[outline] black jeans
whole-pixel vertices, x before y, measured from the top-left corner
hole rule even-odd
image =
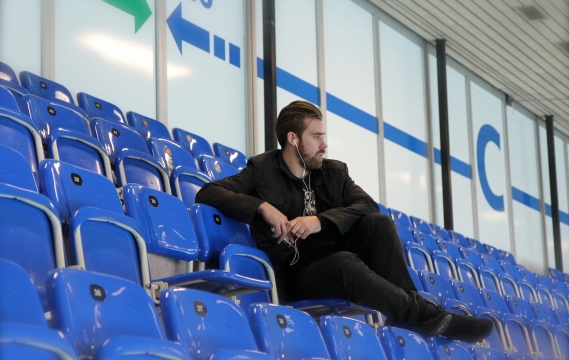
[[[315,261],[299,272],[296,278],[296,297],[311,299],[335,297],[346,299],[357,302],[377,310],[391,320],[403,324],[415,323],[420,315],[424,312],[426,304],[418,292],[409,274],[402,245],[399,239],[396,227],[388,216],[381,214],[369,214],[363,218],[357,226],[345,235],[347,239],[345,250],[337,252]]]

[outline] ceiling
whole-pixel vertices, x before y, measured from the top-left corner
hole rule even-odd
[[[368,0],[434,45],[435,39],[446,39],[447,54],[488,82],[508,95],[533,113],[542,118],[546,115],[553,115],[556,128],[569,135],[569,0]]]

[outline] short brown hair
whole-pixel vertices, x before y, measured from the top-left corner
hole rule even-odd
[[[276,135],[281,148],[283,148],[287,142],[287,135],[289,132],[293,132],[300,138],[307,126],[307,125],[304,121],[305,118],[312,118],[322,120],[322,113],[315,105],[309,102],[299,100],[292,102],[281,110],[278,116],[275,126]]]

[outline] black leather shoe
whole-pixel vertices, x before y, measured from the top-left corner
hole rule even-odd
[[[484,339],[490,335],[494,328],[494,323],[492,320],[488,319],[447,312],[447,313],[452,314],[452,320],[449,325],[440,335],[452,340],[459,340],[471,343],[475,343]]]

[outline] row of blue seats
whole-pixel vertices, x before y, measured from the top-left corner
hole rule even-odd
[[[52,271],[47,278],[48,306],[53,318],[50,329],[47,324],[38,298],[26,273],[14,263],[0,259],[0,328],[2,332],[0,351],[4,359],[45,358],[74,359],[78,358],[101,359],[114,359],[127,356],[139,359],[287,359],[391,359],[468,359],[505,359],[499,351],[435,337],[424,339],[409,331],[393,327],[380,327],[378,332],[368,325],[357,320],[332,315],[321,318],[319,327],[313,318],[301,311],[288,307],[265,303],[255,303],[245,312],[227,298],[197,290],[174,288],[162,292],[160,296],[162,324],[154,305],[139,286],[123,279],[87,271],[64,269]]]
[[[439,304],[452,311],[467,314],[472,314],[490,319],[495,322],[495,330],[485,341],[489,347],[501,352],[508,354],[513,358],[524,355],[528,358],[545,359],[560,359],[569,353],[569,313],[511,295],[502,296],[494,291],[475,287],[468,283],[454,280],[448,280],[434,273],[423,270],[416,272],[410,268],[410,272],[417,287],[424,297]]]
[[[512,254],[464,237],[457,233],[450,231],[448,239],[440,235],[448,233],[443,228],[434,232],[429,224],[418,218],[410,217],[399,211],[391,209],[384,210],[394,219],[407,256],[408,264],[416,270],[425,270],[439,274],[450,280],[466,281],[477,287],[482,287],[490,289],[503,295],[508,294],[520,297],[569,311],[569,286],[566,282],[552,279],[540,274],[533,273],[521,265],[517,264]],[[462,241],[452,241],[451,238],[462,239]]]

